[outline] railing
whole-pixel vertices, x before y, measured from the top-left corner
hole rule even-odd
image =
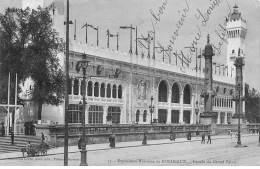
[[[256,129],[260,130],[260,123],[250,123],[246,125],[250,131],[253,130],[258,130]]]
[[[172,130],[175,132],[184,133],[188,132],[189,131],[194,132],[197,130],[201,131],[199,132],[210,131],[212,126],[208,125],[195,125],[197,124],[191,125],[193,124],[187,125],[183,125],[171,124],[173,125],[166,124],[140,125],[119,124],[121,125],[87,125],[86,128],[86,133],[90,135],[93,134],[105,134],[113,132],[119,134],[127,134],[142,133],[146,131],[150,133],[161,133],[168,132]],[[62,135],[64,135],[64,125],[37,125],[36,128],[40,133],[43,130],[49,130],[49,134]],[[81,124],[70,124],[69,127],[69,134],[70,136],[74,135],[78,135],[82,133],[82,128]]]

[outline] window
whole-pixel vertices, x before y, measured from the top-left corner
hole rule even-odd
[[[88,93],[88,96],[92,96],[92,81],[90,81],[89,80],[87,89]]]
[[[111,98],[111,85],[109,83],[107,86],[107,98]]]
[[[89,109],[89,117],[88,115],[89,119],[88,117],[89,124],[102,124],[103,122],[103,108],[104,107],[100,106],[91,105]]]
[[[82,105],[76,104],[70,104],[68,107],[68,115],[69,113],[68,123],[82,123],[83,114],[82,111],[83,113]]]
[[[191,104],[191,91],[189,86],[187,85],[186,84],[184,90],[183,103],[186,104]]]
[[[100,92],[101,96],[101,97],[105,97],[105,84],[103,82],[101,85],[101,94]]]
[[[74,82],[74,92],[73,90],[74,95],[79,95],[79,83],[78,79],[75,79]]]
[[[179,123],[179,110],[172,110],[171,113],[171,123]]]
[[[120,122],[120,118],[121,112],[120,107],[118,107],[110,106],[108,109],[108,117],[112,118],[112,123],[119,124]]]
[[[121,99],[122,99],[122,87],[123,86],[119,85],[118,90],[118,98]]]
[[[143,117],[143,122],[146,122],[147,116],[147,110],[144,110]]]
[[[137,110],[136,115],[136,123],[138,123],[139,122],[140,110]]]
[[[116,85],[113,85],[112,96],[114,98],[116,98],[116,94],[117,90],[116,92],[117,88]]]
[[[168,94],[167,90],[167,86],[165,81],[161,81],[159,85],[159,90],[158,101],[161,102],[167,102],[167,92]]]
[[[99,97],[99,83],[97,82],[95,82],[94,87],[94,97]]]

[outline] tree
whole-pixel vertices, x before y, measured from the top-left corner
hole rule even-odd
[[[251,123],[256,123],[260,122],[260,95],[258,91],[254,89],[255,88],[250,89],[248,84],[246,84],[245,89],[245,113],[247,120]]]
[[[2,69],[5,74],[12,73],[18,73],[18,82],[23,82],[30,77],[33,81],[33,88],[30,94],[31,98],[38,106],[38,119],[41,120],[42,105],[45,104],[56,105],[56,106],[62,103],[64,98],[64,76],[57,54],[63,50],[64,44],[58,33],[53,28],[53,23],[51,13],[51,11],[56,7],[52,4],[45,8],[38,7],[36,10],[28,8],[24,9],[11,8],[7,8],[4,15],[0,17],[0,21],[2,26],[1,40],[1,44],[0,48],[1,52],[0,61],[3,64]]]

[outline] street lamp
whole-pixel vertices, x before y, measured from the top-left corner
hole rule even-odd
[[[151,103],[149,107],[151,115],[151,125],[153,123],[152,120],[152,115],[154,110],[154,106],[152,104],[154,98],[153,97],[152,95],[150,99],[151,101]]]
[[[237,143],[240,147],[241,145],[241,141],[240,126],[240,114],[241,100],[241,95],[240,97],[241,93],[240,95],[242,89],[242,85],[238,84],[236,88],[238,92],[239,105],[238,110],[238,139]]]
[[[198,118],[199,108],[198,101],[196,101],[195,113],[196,115],[196,124],[198,124]]]
[[[82,59],[77,62],[76,69],[78,73],[82,67],[83,75],[83,94],[82,92],[83,98],[83,114],[82,121],[83,131],[82,136],[81,151],[81,161],[80,165],[82,166],[86,166],[88,165],[86,160],[87,156],[86,144],[86,140],[85,135],[86,135],[85,120],[85,107],[86,101],[85,103],[86,87],[86,70],[90,61],[86,59],[87,55],[85,53],[82,55]]]

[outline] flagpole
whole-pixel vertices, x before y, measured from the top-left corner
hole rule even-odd
[[[17,104],[17,74],[16,72],[16,77],[15,90],[15,108],[13,118],[12,131],[15,132],[15,127],[16,129],[15,123],[16,125],[15,121],[16,123],[15,116],[16,110],[17,106],[16,108]]]
[[[9,135],[9,134],[10,126],[9,128],[10,124],[10,111],[9,107],[10,103],[10,73],[9,71],[8,84],[8,107],[7,122],[7,135]]]

